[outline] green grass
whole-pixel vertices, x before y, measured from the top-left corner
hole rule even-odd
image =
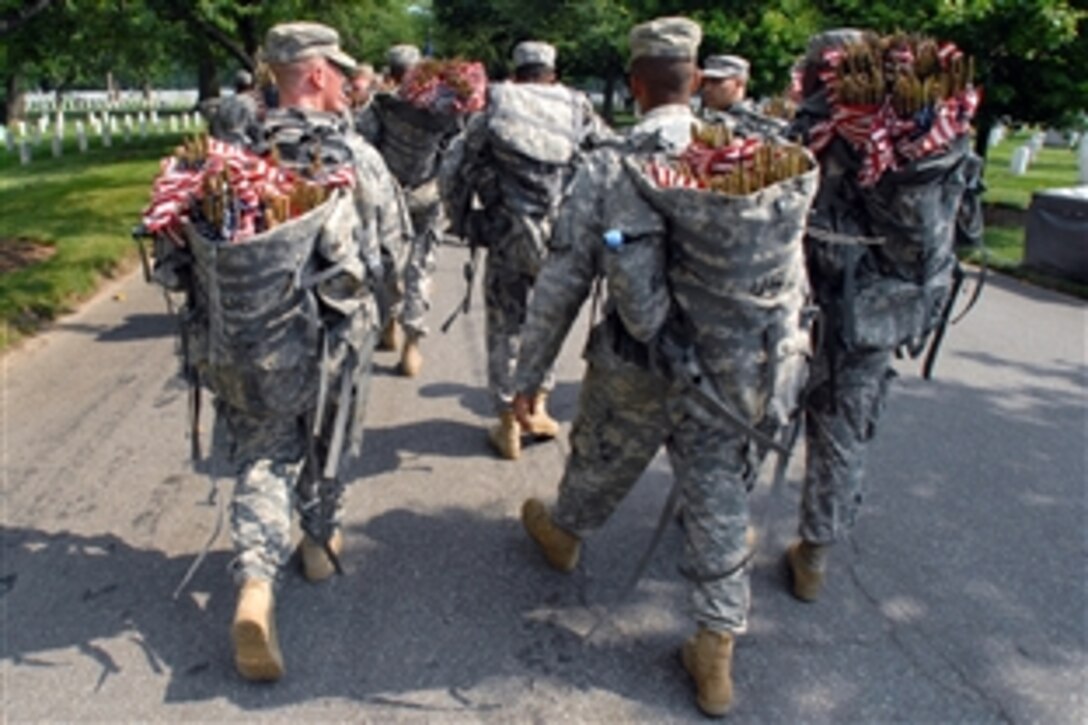
[[[1020,132],[1010,136],[988,152],[985,176],[987,190],[984,196],[985,203],[1027,209],[1030,203],[1032,192],[1040,189],[1076,186],[1078,182],[1077,155],[1076,149],[1043,148],[1029,167],[1027,173],[1021,176],[1014,176],[1010,169],[1012,155],[1016,148],[1026,143],[1031,136],[1030,132]]]
[[[55,246],[55,254],[47,260],[0,276],[0,350],[71,308],[73,303],[93,292],[104,276],[109,276],[132,262],[136,253],[130,234],[149,198],[150,183],[158,169],[158,159],[169,152],[182,137],[165,135],[116,145],[110,149],[94,148],[84,155],[70,154],[58,159],[41,157],[24,167],[19,165],[17,154],[0,153],[0,240],[26,237]]]
[[[1038,190],[1076,186],[1078,182],[1077,153],[1075,149],[1057,148],[1042,148],[1023,176],[1014,176],[1010,169],[1012,156],[1016,148],[1026,143],[1031,135],[1031,131],[1022,131],[1011,135],[988,153],[985,174],[986,191],[983,198],[985,205],[1022,212],[999,214],[1007,219],[1026,219],[1025,213],[1030,205],[1032,193]],[[1024,280],[1082,298],[1088,298],[1088,286],[1065,280],[1021,266],[1024,258],[1025,230],[1023,224],[1010,221],[987,224],[985,231],[987,262],[993,268]],[[979,252],[969,251],[964,258],[976,263],[982,261]]]

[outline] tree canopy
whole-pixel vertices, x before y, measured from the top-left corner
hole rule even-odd
[[[493,77],[506,75],[513,45],[528,38],[548,40],[558,46],[560,71],[569,81],[602,83],[608,98],[624,77],[628,30],[633,24],[660,15],[689,15],[704,28],[703,56],[724,51],[744,55],[752,62],[751,94],[758,96],[775,95],[787,86],[791,66],[811,35],[828,27],[855,26],[884,32],[917,31],[954,41],[976,58],[977,78],[985,99],[979,119],[980,132],[1001,117],[1028,123],[1060,123],[1088,109],[1088,15],[1081,0],[916,0],[910,3],[887,0],[577,0],[217,0],[0,0],[0,73],[8,102],[23,89],[104,88],[107,73],[129,87],[147,84],[199,85],[202,97],[218,93],[218,81],[237,67],[252,67],[262,35],[274,23],[291,19],[317,19],[339,29],[347,52],[381,66],[386,48],[397,42],[413,42],[440,55],[468,57],[484,61]]]

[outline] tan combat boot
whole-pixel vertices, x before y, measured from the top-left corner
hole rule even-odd
[[[791,589],[794,596],[802,601],[809,602],[815,601],[819,596],[823,584],[826,565],[826,547],[799,540],[788,547],[786,557],[792,584]]]
[[[560,428],[559,423],[547,413],[546,404],[548,394],[544,392],[538,392],[534,399],[533,413],[530,419],[530,426],[525,432],[538,438],[550,439],[558,436]]]
[[[405,343],[402,352],[400,364],[400,372],[406,377],[413,378],[418,376],[422,368],[423,360],[420,348],[420,337],[416,335],[407,334]]]
[[[383,329],[381,337],[378,344],[377,349],[381,351],[394,351],[398,349],[398,322],[394,319],[390,319]]]
[[[276,681],[284,675],[283,657],[279,647],[275,623],[274,598],[271,582],[257,579],[248,579],[241,586],[231,634],[234,648],[236,667],[242,676],[251,681]]]
[[[510,460],[515,460],[519,458],[521,450],[521,428],[512,410],[504,410],[500,415],[500,422],[489,430],[490,441],[502,458]]]
[[[304,535],[300,547],[300,553],[303,573],[306,579],[311,582],[319,582],[329,578],[335,573],[335,567],[324,548],[308,535]],[[343,547],[343,538],[340,530],[336,528],[329,541],[329,546],[335,556],[339,557]]]
[[[733,699],[733,687],[731,671],[734,638],[730,632],[720,632],[700,627],[697,633],[683,645],[682,660],[684,667],[694,680],[697,688],[697,705],[707,716],[718,717],[724,716],[730,709]]]
[[[576,566],[579,558],[581,542],[579,538],[556,525],[553,521],[544,503],[537,499],[530,498],[525,501],[522,508],[521,519],[525,530],[539,547],[552,568],[565,573],[572,571]]]

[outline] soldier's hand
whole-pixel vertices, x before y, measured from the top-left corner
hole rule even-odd
[[[528,395],[523,393],[519,393],[515,395],[512,405],[513,412],[516,418],[523,429],[527,429],[531,428],[531,418],[535,412],[535,396]]]

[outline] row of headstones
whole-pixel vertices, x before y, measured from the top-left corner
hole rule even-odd
[[[130,114],[125,114],[119,118],[114,115],[89,113],[86,124],[81,120],[75,120],[74,129],[80,154],[87,151],[90,135],[97,136],[104,148],[112,146],[113,136],[120,133],[124,143],[128,143],[136,132],[143,139],[151,132],[159,133],[168,130],[173,133],[197,128],[200,122],[198,114],[188,112],[177,115],[169,115],[164,122],[154,110],[147,114],[141,111],[134,117]],[[42,115],[36,122],[17,121],[13,130],[0,126],[0,142],[9,154],[18,150],[21,164],[26,165],[31,162],[34,148],[41,145],[50,128],[50,117]],[[55,118],[51,143],[53,157],[63,156],[63,143],[65,132],[64,112],[58,112]]]
[[[1030,167],[1047,141],[1047,133],[1040,132],[1032,135],[1025,144],[1018,146],[1013,152],[1010,162],[1010,171],[1015,176],[1021,176],[1027,173]],[[1077,147],[1078,165],[1078,184],[1088,184],[1088,133],[1076,135],[1070,139],[1069,144]],[[991,145],[993,145],[993,136],[991,135]]]

